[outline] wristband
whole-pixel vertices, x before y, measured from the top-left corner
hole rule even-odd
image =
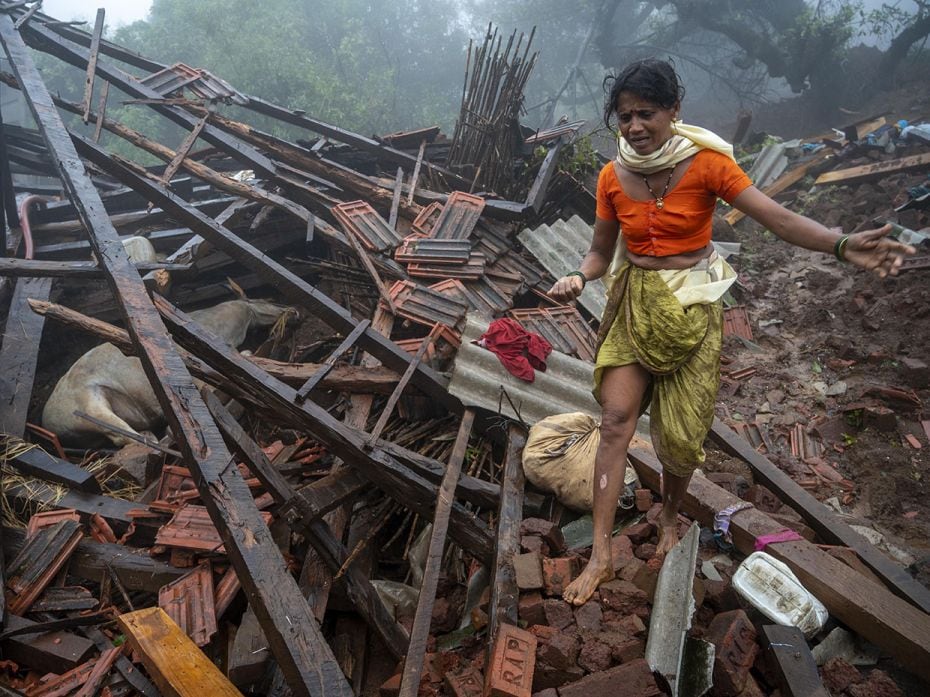
[[[586,285],[588,280],[583,273],[579,270],[575,270],[570,272],[566,274],[566,277],[571,276],[576,276],[582,279],[583,285],[583,289]]]
[[[842,235],[836,242],[833,249],[836,259],[842,262],[846,262],[844,251],[849,239],[849,235]]]

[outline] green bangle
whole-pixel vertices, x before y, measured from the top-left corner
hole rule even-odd
[[[583,289],[586,285],[588,280],[583,273],[579,270],[575,270],[570,272],[565,275],[567,276],[576,276],[582,279],[583,285]]]
[[[836,242],[833,249],[836,259],[842,262],[846,261],[844,253],[844,250],[849,239],[849,235],[842,235]]]

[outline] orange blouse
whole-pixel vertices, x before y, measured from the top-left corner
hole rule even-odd
[[[730,204],[743,191],[752,185],[752,181],[735,162],[724,154],[704,148],[694,156],[682,178],[664,198],[664,208],[658,209],[654,200],[643,201],[630,198],[624,192],[616,175],[614,162],[608,163],[598,176],[596,216],[606,220],[618,219],[629,252],[637,255],[668,256],[698,250],[710,243],[713,213],[718,196]]]

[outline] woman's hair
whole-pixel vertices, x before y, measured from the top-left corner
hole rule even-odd
[[[606,125],[611,128],[610,121],[615,112],[619,94],[626,91],[666,109],[671,109],[684,98],[684,88],[672,64],[668,61],[655,59],[643,59],[627,65],[617,76],[609,75],[604,80],[603,87],[608,96],[605,103],[603,116]]]

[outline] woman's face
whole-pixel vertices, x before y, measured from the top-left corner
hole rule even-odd
[[[618,97],[616,110],[621,134],[639,155],[648,155],[662,146],[672,135],[672,122],[677,116],[677,105],[673,108],[667,109],[625,90]]]

